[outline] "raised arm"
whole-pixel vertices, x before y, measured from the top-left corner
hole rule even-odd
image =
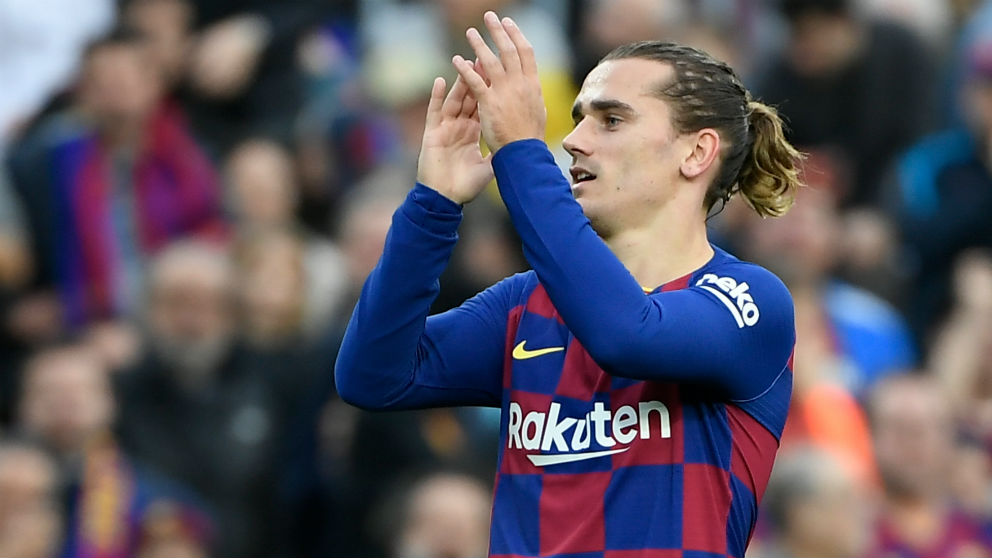
[[[532,49],[511,19],[500,20],[490,11],[484,21],[500,53],[492,53],[474,28],[466,33],[485,75],[458,56],[452,62],[479,102],[484,139],[496,153],[493,165],[501,193],[524,244],[524,252],[566,324],[595,360],[609,373],[627,377],[703,384],[739,401],[761,395],[785,370],[794,339],[791,299],[783,284],[767,271],[719,254],[712,264],[719,274],[700,274],[687,289],[648,295],[592,228],[543,141],[543,105]]]
[[[456,239],[462,204],[473,200],[492,178],[490,162],[479,150],[479,124],[475,102],[460,79],[444,99],[445,81],[438,77],[432,91],[418,171],[418,184],[395,214],[380,261],[367,280],[344,337],[336,364],[335,375],[338,392],[348,402],[366,408],[393,409],[451,405],[499,405],[501,390],[502,366],[507,315],[522,277],[511,278],[492,287],[456,309],[428,318],[429,307],[438,294],[438,279],[447,264]]]

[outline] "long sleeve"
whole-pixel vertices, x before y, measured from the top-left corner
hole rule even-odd
[[[366,281],[342,342],[335,369],[337,391],[346,401],[364,408],[397,409],[458,405],[479,405],[498,406],[500,402],[507,316],[525,276],[515,276],[504,280],[448,312],[428,317],[429,308],[439,291],[438,279],[447,264],[457,238],[457,228],[461,219],[461,207],[419,183],[395,213],[380,261]]]
[[[713,272],[693,276],[695,283],[684,289],[648,295],[591,227],[545,144],[538,140],[523,140],[506,145],[495,154],[493,165],[501,194],[524,245],[524,253],[568,327],[598,363],[610,374],[637,379],[697,383],[725,391],[729,398],[740,401],[756,398],[768,390],[785,370],[795,338],[792,302],[786,287],[769,271],[724,255],[727,261],[713,267]]]

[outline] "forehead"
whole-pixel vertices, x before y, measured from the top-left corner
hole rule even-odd
[[[636,108],[652,101],[662,102],[655,92],[660,86],[674,79],[674,69],[668,64],[651,60],[635,58],[605,61],[594,68],[587,76],[575,101],[584,106],[597,99],[613,99],[622,101]]]

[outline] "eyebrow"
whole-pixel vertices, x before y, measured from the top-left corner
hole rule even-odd
[[[611,99],[596,99],[589,102],[591,110],[595,112],[603,112],[612,110],[632,114],[635,112],[632,106],[619,100]],[[578,120],[582,115],[582,104],[577,102],[573,105],[571,113],[573,120]]]

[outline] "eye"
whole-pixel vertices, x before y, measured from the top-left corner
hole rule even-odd
[[[606,115],[603,120],[607,128],[616,128],[621,122],[622,124],[622,119],[614,115]]]

